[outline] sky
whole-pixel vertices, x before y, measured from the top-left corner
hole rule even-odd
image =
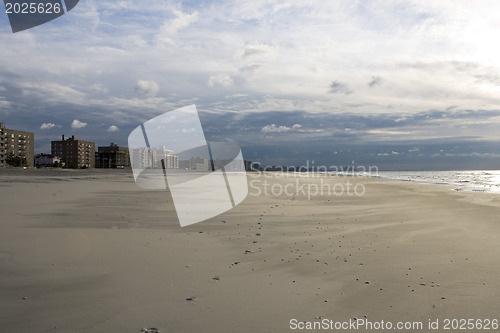
[[[49,23],[13,34],[6,13],[0,13],[0,119],[7,127],[35,132],[35,152],[50,153],[50,141],[59,139],[62,134],[96,142],[99,147],[113,142],[126,146],[129,133],[144,121],[177,108],[193,104],[198,108],[207,139],[211,141],[233,140],[241,146],[245,158],[267,165],[303,165],[308,162],[326,166],[361,165],[397,170],[458,169],[500,169],[500,1],[248,1],[82,0],[72,11]]]

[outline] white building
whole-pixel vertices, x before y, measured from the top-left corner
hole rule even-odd
[[[158,169],[162,168],[162,160],[166,161],[165,162],[165,167],[168,169],[179,169],[179,159],[177,155],[175,155],[173,151],[165,148],[165,147],[150,149],[144,147],[132,149],[132,154],[131,159],[135,167],[146,169],[147,168],[153,168]]]
[[[133,161],[133,165],[139,168],[144,168],[142,169],[151,168],[155,166],[157,161],[155,152],[145,147],[140,147],[142,148],[137,148],[132,150],[132,154],[131,159]]]
[[[159,163],[158,167],[162,167],[161,163],[161,159],[165,161],[165,167],[168,169],[179,169],[179,159],[177,155],[175,155],[173,150],[166,149],[164,146],[155,150],[157,158],[158,163]]]
[[[59,157],[51,155],[52,154],[45,154],[41,153],[43,154],[37,154],[35,157],[35,167],[39,168],[40,167],[48,167],[52,166],[57,162],[58,165],[61,165],[61,160]]]

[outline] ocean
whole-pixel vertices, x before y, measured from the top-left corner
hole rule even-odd
[[[378,171],[378,177],[382,178],[425,183],[444,184],[453,186],[456,191],[468,191],[481,192],[496,193],[500,194],[500,170],[472,170],[470,171]]]

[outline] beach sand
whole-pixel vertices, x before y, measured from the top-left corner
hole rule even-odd
[[[156,328],[161,332],[290,332],[290,320],[314,322],[326,319],[342,322],[357,319],[374,322],[423,322],[423,331],[428,331],[428,321],[439,319],[441,331],[446,318],[500,319],[500,196],[492,194],[457,192],[446,186],[393,181],[373,178],[336,178],[324,176],[293,178],[251,175],[250,193],[243,203],[232,210],[204,222],[182,228],[178,224],[171,197],[167,191],[147,191],[135,186],[130,170],[104,171],[31,171],[23,172],[0,171],[0,332],[140,332],[142,328]],[[287,184],[350,184],[364,187],[365,195],[314,195],[309,198],[300,191],[291,195],[256,195],[259,189],[263,191],[264,181],[278,189]]]

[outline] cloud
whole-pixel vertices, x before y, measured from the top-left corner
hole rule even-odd
[[[303,126],[299,124],[295,124],[291,127],[283,126],[278,126],[275,124],[270,124],[272,125],[267,125],[262,128],[261,131],[263,133],[279,133],[288,132],[300,129]]]
[[[500,154],[496,153],[483,153],[474,152],[470,153],[462,153],[454,154],[446,153],[445,155],[449,157],[455,157],[453,156],[464,157],[468,157],[483,158],[498,159],[500,158]]]
[[[251,65],[244,66],[239,69],[240,72],[243,73],[250,74],[254,73],[262,67],[262,65],[260,64],[249,64]]]
[[[44,130],[47,129],[51,129],[57,126],[56,124],[52,123],[43,123],[40,127],[40,129]]]
[[[373,76],[371,80],[368,84],[369,87],[374,87],[381,84],[382,80],[381,77],[377,76]]]
[[[247,45],[239,51],[239,56],[243,61],[253,63],[260,63],[266,61],[274,60],[277,56],[278,50],[276,47],[263,43],[256,43]]]
[[[87,126],[87,123],[79,121],[80,120],[74,119],[71,125],[72,128],[75,129],[79,129],[83,128]]]
[[[87,102],[86,94],[63,83],[47,81],[37,81],[26,81],[18,83],[16,88],[20,88],[25,98],[29,96],[30,97],[40,99],[49,102],[64,103],[64,102],[76,104],[83,104]]]
[[[427,144],[441,145],[441,140],[472,142],[497,142],[487,146],[463,146],[449,153],[500,153],[500,114],[500,48],[492,42],[500,33],[500,1],[483,6],[449,0],[432,2],[402,1],[343,2],[339,1],[288,1],[286,5],[277,0],[248,2],[212,1],[150,1],[146,7],[133,0],[114,1],[84,1],[62,29],[44,29],[43,42],[28,33],[11,38],[8,34],[0,34],[0,45],[5,45],[0,62],[0,116],[5,123],[22,124],[28,130],[35,131],[45,122],[70,125],[73,120],[83,118],[91,125],[85,128],[85,134],[104,144],[114,134],[106,131],[111,124],[119,124],[120,133],[127,133],[145,120],[187,104],[182,101],[198,99],[200,117],[217,118],[212,127],[222,140],[226,137],[243,142],[263,156],[289,155],[296,150],[301,157],[317,149],[343,151],[338,156],[347,157],[347,150],[366,146],[366,154],[352,155],[348,158],[378,159],[377,152],[390,154],[393,149],[401,154],[380,160],[411,159],[410,168],[424,167],[433,151]],[[36,150],[45,150],[41,136],[53,130],[41,131]],[[265,144],[274,145],[275,152],[262,150]],[[427,156],[414,165],[419,153]],[[416,146],[421,147],[421,152],[407,152]],[[116,135],[121,142],[126,145],[125,136]],[[273,140],[265,141],[266,130]],[[304,127],[290,130],[297,123]],[[462,159],[475,161],[473,155]]]
[[[233,80],[229,75],[225,74],[219,74],[215,75],[211,75],[208,81],[208,86],[213,87],[216,85],[219,85],[223,87],[228,87],[232,85],[233,84]]]
[[[155,81],[139,80],[136,84],[135,89],[136,93],[144,97],[152,97],[156,96],[156,95],[159,90],[159,86]]]
[[[353,93],[347,86],[346,84],[337,81],[333,81],[330,85],[329,93],[335,94],[338,93],[345,94],[347,95]]]
[[[113,125],[111,125],[107,130],[107,132],[115,132],[119,131],[119,128],[117,126]]]
[[[192,23],[198,20],[198,12],[196,11],[191,14],[188,14],[181,11],[175,10],[174,13],[177,16],[173,20],[167,21],[162,24],[159,31],[159,40],[162,42],[170,42],[173,35],[174,35],[180,30],[187,27]]]

